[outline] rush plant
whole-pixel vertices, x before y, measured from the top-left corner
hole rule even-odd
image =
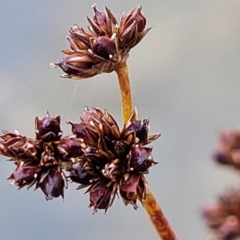
[[[142,204],[150,218],[160,238],[164,240],[173,240],[177,239],[147,183],[146,178],[150,168],[157,164],[152,155],[153,149],[149,145],[158,138],[161,134],[149,134],[149,119],[140,120],[137,111],[132,105],[130,81],[128,72],[127,61],[131,49],[139,43],[151,29],[146,27],[146,19],[142,12],[142,8],[138,7],[121,16],[118,22],[110,9],[106,8],[104,13],[97,10],[96,5],[93,5],[94,18],[87,18],[88,24],[88,29],[75,25],[70,28],[68,39],[70,45],[69,49],[63,50],[64,58],[60,61],[50,66],[62,68],[64,73],[63,77],[78,80],[89,78],[102,73],[116,72],[120,88],[122,103],[122,114],[124,126],[121,130],[114,117],[106,110],[101,108],[85,109],[78,123],[68,122],[72,130],[72,134],[64,137],[60,125],[61,116],[52,116],[48,113],[44,118],[35,117],[35,137],[28,137],[17,132],[2,131],[0,145],[0,154],[8,157],[15,166],[15,170],[10,175],[8,179],[19,188],[25,187],[29,188],[33,186],[37,189],[41,189],[48,201],[59,196],[64,197],[64,192],[68,184],[74,182],[78,184],[78,189],[85,188],[89,196],[89,205],[96,211],[100,209],[107,211],[112,204],[116,195],[120,195],[125,205],[131,204],[136,210],[138,201]]]

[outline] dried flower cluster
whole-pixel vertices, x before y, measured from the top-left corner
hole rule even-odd
[[[216,202],[209,204],[203,208],[202,214],[206,223],[211,230],[210,234],[209,239],[216,240],[234,240],[239,239],[240,235],[240,190],[232,188],[226,191],[225,193],[220,196]]]
[[[67,56],[58,63],[53,64],[60,67],[66,74],[62,76],[65,77],[75,79],[82,79],[92,77],[103,72],[111,72],[117,68],[127,60],[129,51],[132,48],[140,42],[150,29],[145,29],[146,24],[146,20],[141,11],[141,7],[132,10],[126,14],[122,14],[119,24],[112,12],[107,8],[105,8],[105,13],[99,12],[96,7],[96,5],[93,6],[94,14],[93,19],[87,18],[89,25],[87,30],[75,24],[70,30],[67,38],[70,44],[70,49],[64,50],[63,51]]]
[[[21,188],[25,186],[29,188],[34,185],[42,190],[48,200],[50,199],[64,195],[64,187],[69,179],[81,185],[78,188],[88,187],[87,191],[89,194],[90,204],[95,210],[99,209],[103,209],[107,210],[112,203],[116,194],[119,193],[126,205],[131,203],[135,208],[137,200],[145,199],[146,195],[146,182],[144,174],[148,173],[149,168],[157,163],[152,158],[152,148],[144,146],[159,138],[159,134],[148,136],[148,131],[149,119],[142,120],[138,120],[136,109],[132,114],[127,123],[121,131],[113,117],[107,111],[96,108],[92,111],[85,109],[84,114],[79,123],[75,123],[69,122],[72,128],[72,135],[63,137],[60,125],[60,116],[55,117],[48,115],[42,119],[36,118],[35,125],[36,131],[36,135],[35,139],[28,138],[16,132],[15,133],[4,131],[1,136],[2,140],[0,143],[0,154],[8,157],[16,164],[16,168],[8,179],[12,180],[13,184]],[[63,170],[69,173],[67,178]]]
[[[148,120],[139,121],[135,110],[130,117],[128,122],[121,132],[113,117],[105,111],[96,108],[95,111],[85,111],[82,121],[78,124],[69,122],[72,126],[72,132],[78,137],[84,139],[84,143],[88,146],[84,151],[85,153],[84,158],[79,160],[78,163],[74,164],[71,169],[70,178],[74,181],[80,183],[80,188],[89,186],[88,190],[90,197],[90,205],[97,209],[106,209],[111,205],[118,190],[125,204],[129,203],[135,206],[137,199],[141,200],[145,198],[146,194],[146,182],[143,174],[148,173],[148,168],[157,163],[153,161],[151,153],[153,149],[143,146],[158,138],[159,134],[148,136]]]
[[[225,130],[220,133],[218,141],[218,144],[215,150],[214,149],[213,157],[215,161],[221,164],[228,165],[233,167],[237,169],[240,169],[240,130]]]
[[[40,188],[46,196],[46,199],[50,199],[64,195],[64,187],[66,184],[66,179],[62,169],[62,162],[69,161],[71,158],[82,154],[81,147],[82,142],[80,140],[73,137],[69,137],[61,138],[62,134],[60,127],[60,116],[53,117],[48,114],[45,118],[41,119],[37,118],[35,120],[36,136],[34,140],[18,133],[17,131],[13,132],[4,131],[1,136],[2,140],[0,143],[0,153],[5,156],[9,157],[16,164],[16,168],[12,174],[7,178],[13,181],[13,184],[21,188],[25,186],[29,188],[35,184],[35,188]]]

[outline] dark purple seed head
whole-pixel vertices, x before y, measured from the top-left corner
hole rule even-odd
[[[85,185],[90,183],[90,181],[93,177],[90,173],[84,170],[85,161],[80,161],[80,162],[73,164],[70,170],[69,178],[74,182],[78,183],[83,184]]]
[[[153,161],[151,153],[152,149],[151,148],[135,147],[131,152],[131,157],[129,163],[129,167],[130,171],[138,172],[140,173],[144,173],[148,172],[149,167],[156,164],[157,163]]]
[[[108,60],[111,59],[111,56],[117,53],[116,47],[114,42],[112,40],[105,36],[101,36],[103,37],[98,37],[93,40],[92,47],[93,52],[97,55],[103,58]]]
[[[39,186],[45,195],[47,200],[52,200],[50,199],[56,198],[60,196],[64,197],[64,185],[65,185],[63,177],[61,172],[56,169],[51,169],[49,173],[46,175],[44,179],[42,179],[38,184],[38,188]]]
[[[40,170],[38,166],[34,165],[30,165],[23,162],[21,162],[14,171],[8,178],[8,180],[12,180],[14,185],[18,186],[20,188],[30,184],[36,180],[37,176],[37,174],[39,171]]]
[[[35,124],[36,132],[37,139],[40,139],[46,142],[55,141],[60,139],[62,135],[62,132],[60,128],[60,116],[53,117],[48,114],[47,115],[47,116],[42,119],[39,119],[38,116],[35,120]]]

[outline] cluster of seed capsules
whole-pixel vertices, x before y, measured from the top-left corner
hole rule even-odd
[[[36,135],[35,139],[29,138],[20,134],[17,131],[13,132],[3,131],[0,143],[0,154],[6,156],[17,166],[8,179],[13,181],[12,183],[20,188],[25,187],[29,188],[33,186],[37,189],[40,188],[45,195],[47,200],[61,196],[64,197],[64,190],[68,183],[74,182],[79,184],[78,189],[87,187],[87,193],[89,193],[89,206],[94,208],[94,210],[101,209],[107,210],[112,204],[116,194],[120,195],[126,205],[131,204],[136,208],[137,199],[141,201],[146,198],[147,185],[144,174],[148,173],[149,168],[157,163],[152,158],[152,148],[145,146],[161,136],[158,134],[148,136],[149,124],[149,120],[145,119],[142,121],[138,119],[136,110],[133,111],[128,121],[121,130],[113,117],[105,110],[97,108],[90,110],[86,108],[83,115],[80,119],[80,123],[67,122],[71,125],[72,131],[72,135],[63,137],[60,125],[60,116],[55,117],[48,115],[42,119],[36,118],[35,123]]]
[[[113,71],[126,61],[129,55],[130,49],[137,45],[145,36],[151,28],[145,29],[146,23],[146,19],[142,13],[142,8],[138,7],[121,16],[119,23],[113,13],[107,8],[105,8],[105,14],[97,10],[96,5],[93,5],[94,16],[92,18],[86,17],[89,24],[88,28],[86,29],[75,24],[69,31],[69,35],[67,38],[70,44],[70,48],[62,51],[66,55],[60,62],[51,64],[54,66],[58,66],[66,73],[61,76],[73,79],[82,79],[91,77],[104,72],[108,73]]]
[[[204,207],[202,211],[202,215],[206,223],[210,230],[209,239],[218,240],[236,240],[240,238],[240,189],[234,188],[228,188],[220,195],[215,202],[208,204]],[[229,167],[236,170],[238,172],[240,168],[240,129],[227,129],[220,132],[218,139],[217,145],[213,152],[213,158],[215,162],[223,166]]]

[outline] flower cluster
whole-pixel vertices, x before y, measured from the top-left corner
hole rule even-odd
[[[211,204],[206,205],[203,209],[202,214],[206,223],[211,230],[210,239],[227,240],[232,240],[239,239],[240,235],[240,190],[232,188],[226,191],[225,193],[220,196],[217,201]]]
[[[231,166],[237,169],[240,169],[240,130],[225,130],[220,133],[217,147],[214,151],[213,156],[214,160],[219,163],[222,164]]]
[[[105,8],[105,13],[99,12],[96,7],[96,5],[93,6],[94,14],[93,19],[86,17],[89,25],[87,30],[75,24],[70,30],[67,38],[70,44],[70,49],[64,50],[63,51],[67,56],[58,63],[54,63],[53,66],[58,66],[67,74],[62,76],[65,77],[75,79],[82,79],[92,77],[103,72],[110,72],[114,70],[127,60],[129,51],[132,48],[140,42],[150,29],[145,29],[146,24],[146,20],[141,11],[141,7],[132,10],[126,14],[122,14],[119,24],[112,12],[107,8]]]
[[[96,109],[93,111],[86,110],[80,123],[75,123],[69,122],[72,127],[72,132],[78,137],[84,139],[84,143],[88,146],[84,151],[84,157],[79,159],[76,164],[73,164],[70,170],[70,178],[74,181],[80,184],[79,188],[89,186],[87,191],[90,197],[90,205],[97,209],[106,209],[111,205],[118,190],[125,204],[132,204],[135,208],[137,199],[141,200],[146,198],[146,181],[144,177],[150,167],[155,164],[151,154],[152,148],[144,146],[150,143],[159,137],[159,134],[148,136],[148,118],[142,121],[138,119],[136,109],[131,115],[127,123],[121,131],[113,117],[106,110]]]
[[[25,186],[29,188],[35,184],[35,188],[41,188],[47,199],[50,199],[64,195],[64,187],[66,184],[66,180],[65,175],[62,170],[62,162],[69,162],[71,158],[82,154],[81,146],[82,142],[74,137],[67,137],[61,138],[62,134],[60,127],[60,116],[53,117],[48,114],[42,119],[36,118],[35,121],[36,135],[35,139],[28,138],[18,133],[17,131],[13,132],[4,131],[1,136],[2,140],[0,143],[0,153],[5,156],[10,157],[12,161],[16,164],[16,168],[12,174],[10,175],[8,179],[13,181],[13,184],[21,188]]]
[[[141,121],[138,118],[136,109],[132,114],[122,130],[121,130],[112,116],[105,110],[96,108],[92,111],[86,109],[79,123],[68,122],[72,128],[72,135],[63,137],[60,125],[60,118],[48,115],[42,119],[36,118],[35,122],[36,134],[35,139],[28,138],[16,132],[10,132],[4,131],[1,136],[0,147],[0,154],[8,157],[16,164],[16,168],[8,179],[12,180],[13,184],[21,188],[25,186],[29,188],[34,185],[42,190],[48,200],[50,199],[64,195],[64,188],[70,180],[79,184],[79,188],[88,187],[87,191],[89,194],[90,204],[95,210],[99,209],[103,209],[107,210],[111,205],[118,191],[126,205],[131,203],[136,209],[136,204],[137,200],[143,200],[146,196],[146,182],[144,174],[148,173],[149,168],[157,163],[152,158],[152,148],[145,146],[159,137],[160,134],[148,135],[149,125],[149,119]]]

